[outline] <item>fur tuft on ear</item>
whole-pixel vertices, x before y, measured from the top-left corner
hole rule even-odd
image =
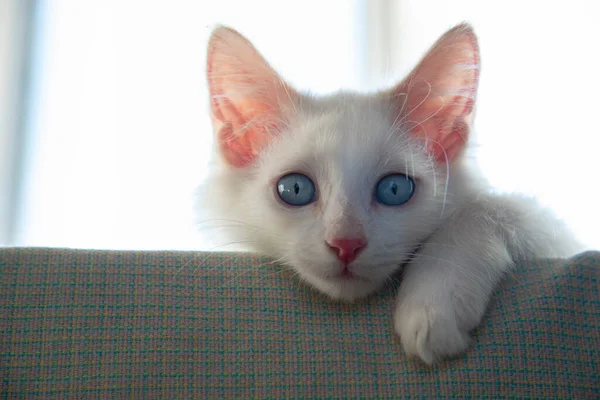
[[[451,162],[464,148],[469,136],[478,84],[480,65],[479,50],[476,36],[471,26],[467,24],[461,24],[448,31],[435,43],[408,77],[393,89],[391,93],[396,111],[396,121],[408,130],[411,134],[424,140],[428,150],[439,163]]]
[[[261,151],[286,123],[286,110],[293,107],[293,103],[297,101],[297,95],[270,66],[247,39],[236,31],[226,27],[218,27],[213,32],[209,41],[207,59],[207,75],[210,94],[212,119],[221,154],[228,163],[235,167],[244,167],[253,162]]]

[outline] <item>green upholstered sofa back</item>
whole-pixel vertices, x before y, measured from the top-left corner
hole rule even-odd
[[[245,254],[214,253],[93,251],[29,248],[14,249],[0,249],[0,357],[1,365],[0,388],[6,398],[251,398],[340,398],[344,397],[415,398],[500,398],[600,398],[600,253],[587,252],[567,260],[541,260],[519,265],[499,288],[467,354],[431,368],[405,357],[392,328],[393,288],[386,288],[367,300],[351,304],[336,304],[301,284],[293,275],[261,258]]]

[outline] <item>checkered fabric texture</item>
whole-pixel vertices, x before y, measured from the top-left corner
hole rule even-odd
[[[371,298],[351,305],[334,303],[301,284],[289,271],[269,264],[265,259],[243,254],[212,253],[87,251],[31,249],[0,249],[0,357],[1,367],[0,388],[4,398],[164,398],[239,398],[558,398],[581,399],[600,398],[600,253],[585,252],[569,260],[538,261],[522,265],[499,288],[467,354],[432,368],[405,357],[391,326],[395,292],[390,287]]]

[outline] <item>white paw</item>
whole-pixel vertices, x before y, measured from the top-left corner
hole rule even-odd
[[[466,350],[470,342],[469,327],[461,326],[453,303],[449,298],[446,302],[438,301],[432,304],[398,304],[394,318],[395,331],[400,335],[405,352],[410,356],[418,356],[424,363],[431,364],[443,358],[460,354]]]

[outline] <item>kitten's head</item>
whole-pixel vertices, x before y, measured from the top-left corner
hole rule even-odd
[[[371,293],[389,278],[420,244],[436,230],[466,192],[466,177],[462,176],[461,159],[469,133],[479,74],[479,56],[476,38],[469,25],[461,25],[446,33],[432,48],[406,79],[389,90],[367,95],[341,93],[317,99],[297,92],[277,74],[246,39],[233,30],[221,27],[214,31],[209,43],[208,70],[212,117],[220,166],[204,184],[204,193],[210,200],[211,209],[228,229],[230,240],[248,244],[251,248],[290,266],[305,280],[333,298],[351,300]]]

